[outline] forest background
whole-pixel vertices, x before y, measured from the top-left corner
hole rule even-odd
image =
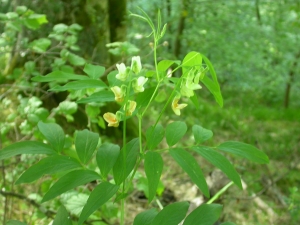
[[[118,129],[107,128],[102,118],[105,109],[116,107],[112,105],[89,105],[88,115],[93,119],[89,121],[82,106],[67,98],[66,93],[47,93],[48,86],[31,81],[32,77],[47,74],[59,67],[66,71],[82,72],[85,62],[103,66],[109,70],[116,70],[115,63],[130,62],[132,56],[140,55],[144,66],[150,68],[153,63],[151,56],[153,42],[147,37],[151,32],[143,22],[128,16],[130,12],[138,12],[137,6],[142,7],[154,21],[160,8],[163,22],[168,24],[167,31],[162,43],[158,48],[159,59],[180,59],[190,51],[199,51],[208,57],[213,64],[218,76],[224,100],[224,107],[220,108],[204,87],[199,94],[200,107],[197,112],[192,106],[183,110],[183,118],[190,124],[196,122],[213,131],[215,137],[211,144],[226,140],[238,140],[254,145],[265,152],[270,158],[269,165],[256,165],[243,160],[238,169],[245,183],[244,191],[239,191],[232,187],[217,200],[225,206],[221,219],[234,221],[238,224],[300,224],[300,177],[299,173],[300,127],[300,2],[296,0],[143,0],[111,0],[107,1],[85,0],[59,0],[55,1],[39,0],[0,0],[0,124],[1,131],[0,149],[20,140],[28,140],[35,137],[37,121],[46,117],[53,117],[63,127],[67,134],[72,135],[75,129],[83,129],[88,127],[99,133],[102,140],[111,140],[117,142],[122,137]],[[41,210],[40,197],[51,184],[51,180],[35,185],[14,185],[21,172],[37,159],[28,156],[15,158],[1,162],[0,218],[4,221],[12,218],[26,221],[30,224],[48,224],[55,212],[53,205]],[[162,201],[168,203],[173,199],[193,201],[199,194],[177,166],[169,162],[163,182]],[[213,180],[211,190],[215,192],[225,185],[221,178],[213,178],[217,172],[210,164],[205,164],[203,169],[206,176]],[[28,20],[26,25],[16,22],[24,10],[23,5],[36,13],[39,23]],[[139,185],[140,192],[132,194],[130,209],[136,214],[134,210],[143,206],[143,185]],[[101,218],[112,218],[118,211],[113,204],[102,210]],[[61,41],[59,35],[64,26],[56,24],[64,24],[72,28],[67,40]],[[70,211],[77,211],[66,195],[64,201]],[[70,49],[68,57],[59,51],[64,45]],[[164,120],[171,120],[176,117],[170,109],[169,114]],[[157,115],[160,109],[155,107],[149,109],[153,115]],[[135,136],[136,126],[133,121],[131,135]],[[53,60],[60,56],[65,62]]]

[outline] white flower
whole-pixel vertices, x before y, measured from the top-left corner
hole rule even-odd
[[[118,70],[119,73],[116,75],[116,78],[122,81],[125,81],[128,75],[125,64],[123,63],[119,64],[116,64],[116,66]]]
[[[132,56],[131,70],[136,74],[140,73],[140,72],[142,68],[140,57],[141,56],[134,56],[133,58]]]
[[[180,110],[186,107],[188,105],[186,104],[178,104],[178,102],[180,99],[180,95],[176,95],[178,96],[175,96],[172,102],[172,110],[173,110],[175,114],[179,116],[180,114]]]
[[[129,100],[126,105],[126,116],[131,116],[132,114],[135,110],[137,103],[134,101]],[[125,104],[124,106],[124,111],[125,109]]]
[[[146,82],[147,82],[148,78],[146,78],[142,76],[138,77],[137,79],[133,80],[132,85],[135,93],[139,92],[143,92],[144,91],[144,87],[143,87]]]
[[[123,102],[126,90],[124,92],[124,88],[121,88],[117,86],[113,86],[115,87],[110,88],[113,92],[115,96],[115,100],[118,102]]]

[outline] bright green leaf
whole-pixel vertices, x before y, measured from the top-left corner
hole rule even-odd
[[[223,156],[223,155],[211,148],[203,146],[199,147],[193,147],[192,149],[195,151],[211,163],[218,168],[227,175],[227,177],[233,181],[241,190],[242,188],[241,180],[239,175],[233,166],[229,161],[228,159]]]
[[[41,38],[36,40],[35,40],[30,43],[29,44],[29,48],[30,48],[34,51],[39,52],[37,53],[42,53],[46,52],[46,51],[51,44],[51,40],[47,38]]]
[[[153,126],[151,126],[147,129],[146,133],[147,145],[149,149],[150,150],[154,149],[160,143],[164,137],[164,133],[165,133],[162,125],[161,124],[157,124],[155,128],[153,130]]]
[[[62,205],[58,210],[56,215],[55,217],[52,225],[72,225],[72,220],[70,218],[69,214],[64,206]]]
[[[149,189],[148,201],[150,202],[152,201],[156,194],[156,192],[159,182],[163,167],[163,162],[162,158],[160,154],[156,152],[148,151],[145,156],[145,161],[144,163],[145,171],[148,181],[148,191]]]
[[[158,71],[163,72],[167,71],[168,67],[169,69],[171,65],[175,64],[180,65],[180,61],[178,60],[163,60],[159,62],[157,67]]]
[[[41,14],[33,14],[31,15],[27,18],[24,20],[24,25],[28,28],[34,30],[39,29],[42,24],[47,23],[48,23],[46,16],[47,15]]]
[[[202,57],[200,53],[198,52],[192,51],[187,54],[182,62],[182,73],[183,75],[187,73],[192,67],[199,69],[202,67]]]
[[[160,211],[154,219],[151,225],[178,225],[185,217],[189,207],[189,203],[187,202],[177,202],[167,206]]]
[[[156,209],[154,208],[147,210],[140,213],[136,216],[134,220],[133,225],[151,225],[151,224],[158,213]]]
[[[45,144],[41,142],[33,141],[23,141],[21,142],[17,142],[10,145],[0,150],[0,160],[6,159],[21,154],[45,154],[49,155],[56,154],[56,153],[50,146]]]
[[[89,103],[96,102],[94,103],[107,102],[114,102],[115,100],[115,96],[113,92],[112,91],[102,90],[103,91],[96,92],[89,96],[90,97],[83,98],[77,101],[77,103]]]
[[[76,132],[75,143],[76,151],[78,156],[82,163],[83,162],[85,164],[90,160],[94,152],[95,151],[99,141],[99,135],[86,129],[85,130]]]
[[[106,144],[101,145],[97,152],[96,158],[97,164],[103,177],[107,177],[108,174],[113,167],[118,158],[118,157],[120,153],[120,147],[117,145],[109,143],[104,143]]]
[[[240,156],[254,162],[263,164],[265,163],[269,163],[269,160],[267,155],[266,154],[255,147],[251,145],[244,143],[233,141],[227,141],[229,142],[225,142],[219,145],[217,148],[223,151],[231,153],[235,155]]]
[[[39,131],[40,131],[52,147],[58,152],[59,152],[63,149],[65,141],[65,135],[63,130],[58,124],[54,123],[45,123],[41,121],[38,124]]]
[[[45,158],[41,160],[36,164],[27,169],[16,182],[16,184],[27,183],[33,182],[41,177],[46,174],[52,174],[54,173],[67,171],[77,169],[82,167],[78,161],[70,157],[66,156],[58,155],[53,155],[55,156],[50,156]]]
[[[198,125],[193,125],[192,130],[195,140],[197,144],[200,144],[205,141],[209,139],[213,136],[213,132],[210,130],[204,128]]]
[[[53,30],[55,32],[59,33],[63,33],[67,31],[68,30],[68,26],[62,23],[54,25]]]
[[[72,65],[77,66],[83,66],[85,63],[85,59],[77,55],[70,52],[69,53],[67,59]]]
[[[87,202],[83,209],[78,222],[78,225],[80,225],[94,212],[102,205],[106,203],[118,190],[119,186],[106,182],[102,182],[97,186],[94,189],[91,193]]]
[[[70,73],[68,73],[61,71],[57,70],[50,73],[45,76],[36,76],[31,79],[31,80],[39,82],[50,82],[54,81],[59,82],[65,82],[69,80],[82,80],[89,79],[87,76],[74,74]]]
[[[56,86],[50,89],[52,91],[58,91],[75,90],[79,90],[91,88],[103,88],[107,87],[105,83],[103,81],[99,80],[89,79],[84,79],[86,80],[82,80],[74,81],[70,82],[63,86]]]
[[[114,178],[116,184],[119,185],[124,181],[134,168],[137,158],[139,154],[139,140],[140,139],[136,138],[129,142],[123,147],[115,164],[113,168],[113,172]]]
[[[93,79],[97,79],[105,72],[105,68],[104,67],[90,64],[86,64],[83,71],[87,74]]]
[[[211,225],[215,223],[219,218],[222,211],[222,205],[216,204],[202,204],[190,213],[186,218],[183,224],[184,225]]]
[[[89,195],[84,193],[80,193],[76,191],[69,191],[65,193],[63,193],[60,197],[60,202],[65,205],[66,209],[74,215],[79,216],[82,211],[83,208],[86,203],[89,196]]]
[[[187,124],[186,126],[185,122],[177,121],[175,122],[173,122],[167,125],[166,130],[166,140],[168,144],[170,147],[174,145],[178,142],[179,142],[182,137],[183,137],[187,130]]]
[[[204,176],[201,169],[196,160],[192,155],[183,149],[179,148],[175,148],[177,149],[171,149],[169,150],[170,154],[174,159],[189,176],[191,179],[199,188],[206,197],[210,196],[207,184]]]
[[[59,179],[48,191],[44,196],[41,202],[45,202],[50,200],[60,195],[61,194],[66,192],[78,186],[83,185],[89,182],[97,180],[101,178],[100,175],[93,171],[89,170],[76,170],[68,173]]]

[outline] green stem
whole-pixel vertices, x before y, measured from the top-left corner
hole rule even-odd
[[[232,181],[225,186],[212,197],[207,203],[207,204],[211,204],[212,203],[222,195],[232,184],[233,186],[233,182]]]

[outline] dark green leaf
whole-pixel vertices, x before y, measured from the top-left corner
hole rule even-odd
[[[166,130],[166,140],[169,146],[173,146],[174,145],[178,142],[179,142],[182,137],[183,137],[187,130],[187,126],[186,126],[185,122],[177,121],[175,122],[173,122],[167,125]]]
[[[154,208],[147,210],[138,214],[135,218],[133,224],[134,225],[151,225],[151,224],[158,213],[156,209]]]
[[[59,172],[67,171],[76,169],[81,168],[81,166],[79,162],[71,157],[59,155],[53,155],[55,156],[50,156],[45,158],[41,160],[36,164],[27,169],[16,182],[16,184],[25,183],[29,183],[34,181],[46,174],[51,174]]]
[[[161,124],[157,124],[155,128],[153,130],[153,126],[149,127],[146,132],[147,145],[149,149],[150,150],[154,149],[160,143],[164,137],[164,130],[162,125]]]
[[[90,97],[83,98],[77,101],[77,103],[89,103],[96,102],[94,103],[109,102],[113,102],[115,101],[115,97],[112,91],[111,91],[101,90],[103,91],[96,92],[89,96]]]
[[[102,205],[105,204],[118,190],[119,188],[120,187],[107,182],[103,182],[94,188],[94,189],[91,193],[88,199],[86,204],[83,209],[78,222],[78,225],[80,225],[94,212]]]
[[[42,200],[42,202],[45,202],[50,200],[58,196],[63,193],[72,189],[76,187],[87,183],[93,181],[97,180],[101,178],[96,172],[89,170],[77,170],[70,172],[65,175],[58,180],[48,191],[45,195]]]
[[[0,150],[0,160],[6,159],[12,157],[16,155],[23,154],[48,154],[46,155],[56,154],[56,153],[50,146],[45,144],[41,142],[33,141],[24,141],[20,142],[14,143]]]
[[[105,72],[105,68],[104,67],[90,64],[86,64],[83,71],[87,74],[93,79],[97,79]]]
[[[153,94],[155,90],[155,87],[151,88],[149,88],[144,90],[144,92],[139,93],[136,98],[137,107],[139,108],[144,107],[146,107],[149,102],[150,101]],[[153,100],[155,97],[154,95]]]
[[[38,128],[39,130],[43,135],[52,147],[58,152],[59,152],[63,149],[65,141],[65,135],[63,130],[58,124],[52,123],[45,123],[41,121],[38,124]]]
[[[75,143],[76,151],[78,156],[82,163],[83,162],[85,164],[90,160],[94,152],[95,151],[99,141],[99,135],[96,133],[94,133],[85,129],[85,130],[76,132]]]
[[[233,166],[229,161],[227,158],[226,158],[221,154],[213,149],[212,149],[208,147],[203,146],[199,147],[193,147],[192,149],[198,153],[207,160],[215,166],[219,168],[220,170],[226,174],[228,178],[232,180],[241,190],[242,188],[241,180],[239,175]]]
[[[120,147],[117,145],[109,143],[104,143],[106,144],[101,145],[97,152],[96,159],[98,166],[103,177],[107,177],[108,174],[113,167],[120,153]]]
[[[113,168],[113,172],[114,178],[116,184],[119,185],[124,181],[134,168],[137,158],[139,154],[139,140],[140,139],[136,138],[126,144],[122,149],[115,164]]]
[[[187,202],[177,202],[167,206],[160,211],[154,219],[151,225],[178,225],[185,217],[189,207],[189,203]]]
[[[267,155],[263,152],[259,150],[255,147],[251,145],[244,143],[232,141],[227,141],[229,142],[225,142],[219,145],[217,148],[223,151],[231,153],[235,155],[240,156],[254,162],[263,164],[265,163],[269,163],[269,160]]]
[[[222,205],[214,204],[202,204],[190,213],[186,218],[183,224],[184,225],[211,225],[215,223],[219,218],[222,211]]]
[[[196,184],[206,197],[210,196],[207,184],[204,176],[201,169],[198,164],[195,158],[190,154],[186,151],[180,148],[175,148],[177,149],[171,149],[169,150],[170,154],[174,159],[189,176],[194,183]]]
[[[68,80],[80,80],[89,79],[87,76],[74,74],[70,73],[68,73],[61,71],[57,70],[50,73],[45,76],[36,76],[32,78],[33,81],[42,82],[50,82],[54,81],[59,82],[65,82]]]
[[[210,130],[204,128],[198,125],[193,125],[192,130],[196,143],[199,144],[209,139],[213,136],[213,132]]]
[[[144,163],[145,171],[148,181],[148,187],[149,191],[148,200],[150,202],[152,201],[156,194],[156,192],[159,182],[163,167],[163,162],[162,158],[160,154],[156,152],[148,151],[145,156],[145,161]]]
[[[84,80],[74,81],[70,82],[63,86],[56,86],[50,89],[52,91],[57,91],[74,90],[80,90],[90,88],[103,88],[107,87],[105,83],[103,81],[99,80],[90,79],[86,79]]]
[[[56,215],[52,225],[72,225],[72,220],[71,220],[69,215],[65,207],[62,205],[59,209]]]

